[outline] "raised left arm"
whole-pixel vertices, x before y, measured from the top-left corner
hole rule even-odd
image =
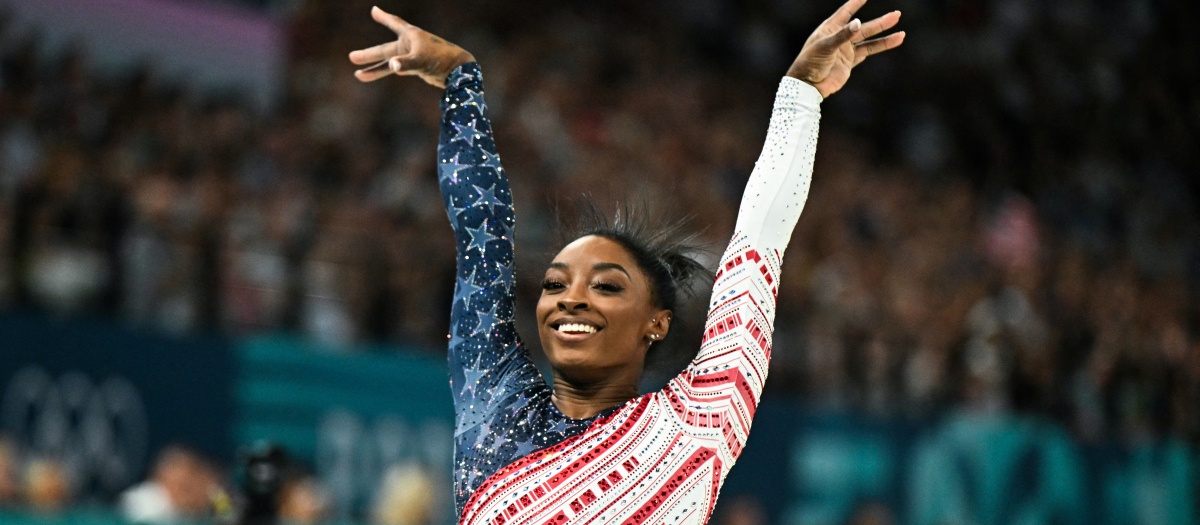
[[[659,393],[668,397],[678,416],[698,434],[719,440],[729,466],[738,457],[744,445],[768,371],[779,278],[783,255],[807,198],[812,175],[820,118],[820,105],[824,98],[844,87],[852,69],[872,54],[901,45],[903,32],[872,40],[867,39],[897,24],[900,14],[895,11],[865,24],[850,18],[866,0],[851,0],[814,31],[785,78],[781,80],[765,144],[743,194],[733,238],[722,257],[714,286],[701,350],[687,369]]]

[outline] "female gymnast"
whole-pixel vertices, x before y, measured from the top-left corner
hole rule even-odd
[[[668,334],[679,285],[700,266],[662,232],[645,232],[620,219],[574,240],[558,253],[546,271],[536,315],[541,342],[553,370],[553,388],[544,383],[514,327],[513,235],[515,220],[509,184],[493,141],[480,66],[470,53],[375,7],[372,18],[397,33],[398,40],[349,54],[354,65],[373,65],[356,71],[356,78],[367,83],[392,74],[416,76],[444,90],[438,154],[439,186],[457,242],[457,281],[452,309],[449,357],[455,411],[455,492],[459,523],[475,525],[589,523],[656,524],[702,524],[708,520],[723,481],[744,447],[767,371],[781,259],[809,191],[822,100],[842,88],[853,68],[870,56],[902,44],[904,32],[868,39],[896,25],[901,14],[893,12],[864,24],[851,17],[867,0],[850,0],[814,31],[779,86],[766,141],[743,195],[734,234],[718,266],[702,344],[692,363],[661,390],[640,396],[638,388],[648,349]]]

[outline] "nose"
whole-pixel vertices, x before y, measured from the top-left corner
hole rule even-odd
[[[569,312],[579,310],[586,310],[590,308],[586,298],[586,286],[575,285],[570,287],[565,293],[561,295],[556,305],[560,311],[565,311]]]
[[[590,307],[586,301],[565,298],[558,301],[558,309],[562,311],[567,311],[586,310]]]

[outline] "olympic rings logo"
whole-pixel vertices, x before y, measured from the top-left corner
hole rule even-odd
[[[0,428],[14,437],[29,454],[56,459],[62,462],[70,478],[72,492],[77,494],[93,486],[103,493],[114,494],[134,482],[144,466],[147,450],[148,423],[143,399],[137,389],[124,377],[113,375],[96,385],[87,375],[77,371],[66,372],[56,382],[41,366],[27,366],[16,373],[5,391],[0,409]]]

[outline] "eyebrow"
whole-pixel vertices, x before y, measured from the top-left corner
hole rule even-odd
[[[592,268],[596,271],[613,270],[617,270],[623,272],[628,278],[632,279],[628,271],[621,265],[614,263],[603,262],[594,264]],[[571,268],[568,264],[561,262],[554,262],[549,265],[552,268],[564,270],[568,270]]]
[[[597,263],[593,265],[593,270],[599,271],[608,270],[618,270],[627,275],[627,277],[631,278],[628,272],[621,265],[614,263]]]

